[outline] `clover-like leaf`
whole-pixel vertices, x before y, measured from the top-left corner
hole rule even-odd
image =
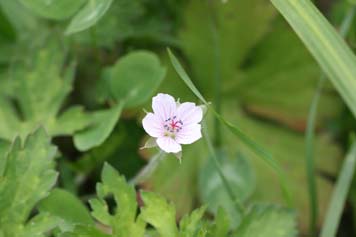
[[[20,138],[16,138],[9,152],[5,157],[1,157],[2,162],[0,168],[0,235],[12,237],[17,236],[23,237],[28,236],[42,237],[49,230],[59,224],[59,219],[44,213],[33,217],[29,220],[31,212],[39,201],[47,196],[50,190],[54,185],[57,179],[57,173],[54,169],[54,157],[56,153],[56,148],[50,144],[50,140],[43,129],[39,129],[33,134],[29,135],[27,139],[22,143]]]
[[[209,158],[206,163],[200,171],[199,180],[199,191],[201,199],[208,206],[208,210],[216,214],[220,207],[224,207],[226,211],[227,211],[234,226],[238,225],[241,219],[241,213],[237,212],[235,207],[235,203],[232,202],[217,171],[211,158]],[[238,199],[238,201],[242,203],[248,200],[256,189],[256,179],[254,171],[248,161],[242,154],[238,154],[237,157],[229,158],[225,152],[219,150],[218,156],[221,166],[221,168],[235,195]]]
[[[158,88],[164,77],[166,72],[165,68],[160,64],[160,60],[155,54],[148,51],[135,51],[119,59],[115,65],[104,70],[103,79],[107,83],[109,94],[117,101],[125,101],[125,107],[134,107],[142,104],[147,101]]]
[[[238,228],[236,232],[233,236],[236,237],[293,237],[297,236],[298,231],[297,230],[295,213],[289,209],[268,205],[259,204],[253,206],[248,213],[244,218],[241,224]]]

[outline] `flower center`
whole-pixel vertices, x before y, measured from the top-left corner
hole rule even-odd
[[[172,116],[174,117],[170,117],[165,120],[164,125],[165,132],[165,136],[169,136],[173,138],[175,137],[176,133],[177,133],[182,129],[183,125],[183,124],[182,120],[178,120],[176,116]]]

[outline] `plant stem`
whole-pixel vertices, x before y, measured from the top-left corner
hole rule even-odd
[[[211,155],[214,165],[217,171],[229,196],[231,200],[234,204],[236,211],[243,214],[245,213],[245,209],[243,205],[240,202],[238,198],[237,198],[230,185],[222,170],[221,166],[219,162],[214,148],[211,139],[210,139],[206,123],[203,123],[203,135],[206,141],[210,155]]]
[[[347,197],[348,192],[350,188],[355,169],[356,161],[356,144],[355,141],[352,145],[350,150],[343,163],[340,174],[333,192],[332,198],[326,216],[321,233],[320,237],[335,237],[337,232],[345,202]]]
[[[218,30],[216,13],[215,12],[212,8],[209,15],[210,19],[210,25],[212,37],[212,43],[214,59],[214,107],[216,112],[220,114],[221,114],[221,55],[220,42],[220,38]],[[214,128],[215,136],[214,143],[215,147],[220,147],[222,142],[221,127],[220,121],[216,118],[214,120]]]
[[[150,177],[152,174],[156,169],[161,161],[165,158],[166,154],[166,153],[160,150],[158,153],[151,158],[146,166],[130,181],[130,183],[136,185]]]
[[[316,91],[311,104],[308,116],[305,141],[306,143],[306,169],[308,182],[308,186],[310,206],[310,231],[312,235],[316,235],[317,231],[317,222],[319,209],[318,204],[318,199],[316,183],[315,174],[314,156],[314,152],[315,128],[315,123],[317,114],[317,110],[321,95],[324,84],[326,80],[326,76],[322,73],[320,77]],[[352,24],[355,14],[355,7],[352,7],[349,11],[344,18],[340,27],[340,33],[344,39],[346,37]]]

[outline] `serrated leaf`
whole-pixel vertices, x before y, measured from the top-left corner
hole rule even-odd
[[[235,208],[235,203],[232,202],[214,165],[214,164],[210,157],[200,171],[199,178],[199,191],[202,202],[206,204],[209,210],[215,214],[217,213],[220,207],[223,207],[227,211],[234,226],[236,226],[240,223],[241,217],[241,213],[238,213]],[[222,170],[230,186],[238,199],[238,202],[242,203],[248,200],[255,190],[256,186],[255,174],[249,162],[240,154],[232,158],[227,157],[227,154],[222,151],[219,151],[218,156]]]
[[[102,183],[97,184],[97,190],[98,198],[90,200],[91,209],[93,209],[92,214],[97,221],[107,226],[111,229],[112,235],[116,237],[143,237],[146,224],[137,216],[137,206],[135,189],[127,183],[124,177],[119,175],[117,171],[109,165],[105,163],[102,174]],[[94,234],[99,232],[91,227],[82,226],[74,230],[75,236],[87,236],[94,237]],[[113,214],[110,214],[108,205],[105,198],[112,194],[116,204],[116,208]],[[74,236],[69,233],[65,236]],[[98,236],[107,236],[102,234]]]
[[[180,230],[179,237],[191,237],[198,236],[199,232],[207,231],[203,225],[202,218],[206,209],[206,207],[204,206],[192,212],[192,213],[183,217],[179,224]]]
[[[65,190],[59,188],[52,190],[48,197],[41,201],[38,208],[39,208],[40,212],[49,213],[53,216],[59,217],[60,218],[67,222],[70,227],[79,224],[88,224],[86,225],[94,224],[93,219],[92,219],[88,210],[81,201],[77,197]]]
[[[12,90],[5,94],[0,94],[0,138],[11,140],[17,135],[25,136],[34,129],[42,125],[51,136],[66,135],[70,135],[88,126],[90,122],[89,116],[86,115],[81,108],[77,107],[70,108],[62,113],[60,113],[64,101],[72,89],[72,84],[74,68],[74,64],[64,66],[64,56],[62,52],[56,44],[50,44],[48,47],[38,51],[29,65],[25,66],[15,66],[14,72],[10,75],[12,77],[6,82],[11,83]],[[15,101],[16,106],[10,101]]]
[[[46,197],[57,180],[57,174],[54,170],[54,157],[56,153],[56,148],[50,144],[50,140],[42,128],[33,133],[22,144],[19,137],[14,142],[11,149],[5,159],[5,167],[3,172],[0,176],[0,228],[5,236],[27,236],[26,227],[34,230],[38,228],[46,232],[49,226],[43,225],[43,221],[49,221],[54,226],[58,219],[53,220],[48,216],[44,217],[42,216],[32,220],[28,223],[26,223],[34,206],[42,199]],[[39,235],[32,236],[44,236],[44,233],[39,233],[35,231]],[[44,227],[36,226],[36,222],[37,224]]]
[[[166,72],[165,68],[160,63],[159,59],[155,54],[148,51],[135,51],[119,59],[114,66],[108,68],[104,71],[103,78],[106,82],[108,86],[108,89],[115,100],[125,102],[125,107],[133,107],[141,105],[149,99],[158,88],[164,77]]]
[[[213,224],[210,229],[209,234],[208,232],[208,237],[223,237],[227,236],[230,229],[230,221],[227,213],[223,208],[219,208],[215,217],[215,220]]]
[[[67,35],[79,32],[87,29],[96,24],[103,16],[108,10],[112,4],[113,0],[89,0],[85,6],[74,16],[66,30]]]
[[[74,142],[76,147],[81,151],[85,151],[98,146],[102,144],[110,135],[121,115],[122,110],[125,103],[119,103],[110,109],[101,111],[94,112],[92,115],[92,126],[82,131],[77,133],[74,137]]]
[[[162,237],[178,237],[178,229],[176,225],[176,213],[174,205],[173,205],[160,196],[156,194],[147,192],[140,192],[145,206],[141,209],[141,215],[142,219],[153,226]]]
[[[74,0],[76,1],[68,0],[20,0],[20,2],[35,13],[42,17],[50,19],[61,20],[67,19],[77,12],[80,8],[86,1],[87,0]]]
[[[238,228],[236,232],[233,236],[236,237],[296,237],[298,232],[297,229],[297,225],[295,213],[289,209],[278,207],[270,205],[257,204],[252,207],[244,218],[241,224]]]

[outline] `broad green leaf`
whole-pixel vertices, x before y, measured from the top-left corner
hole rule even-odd
[[[96,24],[108,10],[112,4],[113,0],[88,0],[87,4],[74,16],[66,30],[66,34],[71,34],[79,32],[87,29],[92,26]],[[121,29],[116,29],[119,30]]]
[[[244,218],[241,224],[238,228],[236,232],[233,236],[236,237],[296,237],[298,232],[297,229],[296,215],[292,210],[270,205],[257,204],[252,207]]]
[[[70,226],[78,224],[85,224],[89,225],[94,223],[87,208],[84,205],[77,197],[65,190],[59,188],[52,190],[48,197],[41,201],[38,208],[39,208],[40,212],[49,213],[53,216],[59,217],[60,218],[67,222],[68,225]]]
[[[351,186],[352,180],[354,176],[356,161],[356,142],[352,146],[350,151],[346,157],[343,163],[333,194],[327,213],[323,226],[321,233],[321,237],[332,237],[336,236],[339,224],[341,220],[341,216],[343,211],[349,190]]]
[[[161,237],[178,237],[178,229],[176,225],[176,213],[175,208],[173,204],[169,203],[163,198],[157,194],[146,192],[140,192],[145,206],[141,209],[141,216],[144,221],[152,225],[157,231]]]
[[[289,190],[294,200],[294,207],[300,212],[299,219],[300,226],[303,231],[308,229],[309,223],[309,202],[306,184],[307,182],[305,167],[305,142],[303,134],[292,132],[284,127],[254,119],[245,115],[243,111],[233,110],[232,112],[231,108],[238,108],[239,103],[230,101],[224,105],[223,109],[228,119],[234,123],[238,123],[250,134],[255,137],[257,142],[268,148],[286,173],[288,178]],[[336,175],[338,170],[341,156],[341,149],[332,139],[329,133],[322,132],[318,132],[315,137],[315,166],[318,171],[316,176],[317,186],[319,191],[318,200],[320,211],[317,224],[320,225],[325,215],[326,209],[331,197],[333,183],[322,174]],[[278,178],[271,170],[267,169],[266,164],[247,147],[241,142],[234,140],[234,135],[226,132],[224,138],[225,143],[229,151],[236,151],[237,145],[240,152],[252,162],[256,175],[256,182],[257,186],[256,190],[251,198],[251,201],[265,202],[266,201],[277,203],[283,202],[283,194],[277,184]],[[301,187],[306,190],[301,193]]]
[[[149,99],[157,89],[164,77],[166,72],[165,68],[161,66],[159,59],[155,54],[148,51],[135,51],[119,59],[114,66],[108,68],[104,71],[103,78],[106,82],[111,95],[118,101],[122,101],[125,103],[125,107],[133,107],[141,105]]]
[[[87,0],[74,0],[76,1],[68,0],[20,0],[20,2],[35,13],[42,17],[50,19],[59,20],[63,20],[68,18],[75,14],[83,5],[86,1]]]
[[[237,68],[241,65],[248,53],[269,29],[269,24],[275,15],[275,11],[271,5],[266,1],[262,0],[235,0],[224,3],[220,1],[211,1],[191,0],[187,5],[183,15],[184,23],[179,35],[182,43],[183,52],[192,66],[192,78],[194,82],[209,100],[216,90],[223,85],[231,81],[235,80]]]
[[[229,196],[215,167],[211,158],[208,158],[199,175],[199,192],[202,202],[206,204],[209,210],[215,214],[217,213],[220,207],[222,207],[227,211],[234,226],[238,225],[241,219],[241,213],[238,213],[235,208],[235,203],[232,202]],[[248,161],[239,153],[237,157],[229,158],[225,152],[219,151],[218,156],[222,170],[228,182],[239,202],[242,203],[246,201],[250,198],[256,187],[256,183],[254,171]]]
[[[56,148],[50,144],[50,139],[45,133],[43,129],[39,129],[33,134],[29,135],[27,139],[22,143],[20,138],[16,138],[11,149],[5,159],[5,166],[3,170],[0,174],[0,229],[5,237],[23,237],[32,232],[37,234],[31,236],[44,237],[48,227],[52,228],[57,225],[58,219],[54,219],[47,215],[41,215],[34,217],[28,222],[31,212],[37,203],[48,195],[51,188],[54,186],[57,179],[57,174],[54,169],[54,157],[56,153]],[[47,224],[42,223],[47,221]]]
[[[320,75],[320,70],[314,60],[294,33],[283,20],[279,18],[274,21],[273,28],[264,39],[249,55],[253,60],[244,68],[243,75],[236,82],[236,86],[228,88],[228,94],[234,98],[237,94],[244,107],[249,113],[268,119],[275,121],[297,131],[304,131],[305,129],[310,103],[313,97]],[[331,85],[327,84],[321,95],[320,105],[316,122],[320,126],[325,119],[334,116],[340,112],[341,102],[337,95],[329,93]],[[288,53],[288,57],[284,58],[286,50]],[[270,53],[272,48],[274,53]],[[274,66],[278,63],[278,67]]]
[[[276,7],[291,25],[296,32],[310,51],[348,106],[356,117],[356,66],[356,58],[354,54],[342,38],[333,27],[318,10],[310,0],[271,0]]]
[[[55,44],[51,44],[48,47],[38,51],[33,57],[28,65],[24,66],[16,65],[12,74],[7,74],[8,78],[0,83],[7,83],[7,87],[12,89],[6,94],[0,94],[0,138],[11,140],[17,135],[25,136],[39,126],[43,126],[51,136],[66,135],[71,135],[80,130],[88,126],[90,122],[89,116],[85,114],[81,108],[77,107],[72,107],[60,113],[62,106],[66,98],[72,90],[72,84],[74,69],[74,64],[70,64],[64,67],[64,56],[61,50]],[[11,101],[15,101],[18,107],[16,108]],[[21,116],[17,113],[17,108],[20,112]]]
[[[125,103],[119,103],[110,109],[101,111],[94,112],[92,115],[92,126],[82,131],[75,134],[74,139],[75,146],[81,151],[85,151],[98,146],[102,144],[110,135],[120,117],[124,104]]]

